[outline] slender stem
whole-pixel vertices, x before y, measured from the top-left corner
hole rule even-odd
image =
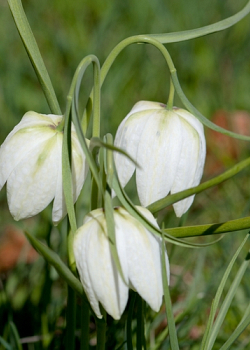
[[[96,350],[105,350],[106,336],[106,324],[105,317],[101,318],[103,319],[96,319],[97,333],[97,345]]]
[[[90,314],[88,305],[86,303],[82,302],[81,311],[81,339],[80,350],[88,350],[89,348],[89,328]]]
[[[68,288],[68,299],[66,313],[66,350],[74,350],[75,348],[75,337],[76,317],[76,297],[75,292],[69,285]]]
[[[133,292],[130,299],[128,314],[126,325],[126,335],[127,349],[129,350],[133,350],[132,333],[132,324],[134,308],[136,298],[136,294],[137,293]]]
[[[98,64],[97,64],[93,62],[94,70],[94,81],[93,96],[94,94],[93,101],[93,122],[92,137],[100,137],[100,95],[101,91],[100,76],[100,70],[99,61]]]
[[[170,87],[169,96],[167,104],[167,109],[170,110],[173,108],[173,104],[174,98],[175,89],[173,83],[172,78],[170,78]]]
[[[141,297],[137,294],[137,316],[137,337],[136,350],[142,350],[144,346],[142,345],[145,343],[144,340],[144,302]]]

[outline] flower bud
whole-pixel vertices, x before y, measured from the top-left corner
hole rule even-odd
[[[123,188],[127,183],[136,169],[136,181],[139,200],[143,206],[147,206],[154,202],[167,196],[169,192],[172,194],[198,185],[202,176],[204,166],[206,151],[206,145],[203,127],[199,120],[187,111],[175,107],[171,110],[167,110],[165,104],[154,102],[141,101],[136,104],[122,122],[118,128],[115,140],[115,146],[120,148],[127,152],[139,165],[137,169],[134,164],[125,156],[115,151],[114,158],[119,179]],[[182,216],[189,208],[193,202],[194,196],[191,196],[174,204],[174,208],[175,212],[178,217]]]
[[[27,112],[23,117],[19,124],[15,127],[7,137],[0,149],[0,190],[7,181],[7,198],[10,211],[15,220],[31,217],[39,213],[54,199],[52,218],[54,223],[58,223],[66,214],[66,207],[63,193],[62,178],[62,146],[63,132],[56,129],[62,120],[62,116],[54,115],[46,115],[33,112]],[[85,179],[87,167],[84,155],[74,128],[72,124],[72,167],[73,197],[75,202],[79,195]]]
[[[150,232],[137,220],[122,208],[115,208],[114,213],[116,248],[124,278],[124,281],[119,273],[111,254],[110,245],[107,233],[107,225],[103,209],[97,209],[89,213],[86,217],[83,225],[77,231],[74,240],[73,246],[76,264],[85,292],[94,311],[98,318],[102,317],[99,305],[99,301],[106,311],[115,319],[119,320],[127,304],[129,287],[138,292],[143,299],[148,303],[153,310],[158,311],[162,303],[163,287],[162,280],[161,257],[161,239],[157,237]],[[157,223],[153,216],[146,208],[138,207],[138,210],[151,222],[157,227]],[[166,270],[169,278],[169,264],[167,254],[165,252],[166,264]]]

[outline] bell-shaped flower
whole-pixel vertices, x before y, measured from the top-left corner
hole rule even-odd
[[[139,101],[132,109],[122,122],[118,128],[115,139],[115,145],[128,153],[137,162],[139,166],[136,170],[136,182],[139,199],[143,206],[147,206],[154,202],[163,198],[170,193],[172,194],[192,187],[198,185],[202,176],[206,152],[206,144],[203,127],[199,120],[187,111],[179,108],[174,107],[172,110],[168,110],[164,104],[156,102]],[[116,168],[121,185],[124,187],[132,176],[135,170],[135,164],[122,154],[115,152],[114,157]],[[178,217],[182,216],[189,208],[193,202],[194,196],[191,196],[174,204],[174,208],[175,212]]]
[[[99,305],[99,301],[106,311],[115,319],[119,320],[127,304],[129,288],[137,291],[142,298],[148,303],[153,310],[158,311],[162,303],[163,290],[161,260],[161,239],[157,237],[146,229],[141,223],[122,208],[114,208],[114,214],[116,247],[124,279],[121,277],[117,267],[112,257],[107,231],[107,225],[103,209],[97,209],[89,213],[84,220],[84,224],[77,231],[74,240],[73,246],[76,264],[85,292],[94,311],[98,318],[102,317]],[[156,221],[153,216],[146,208],[138,207],[138,210],[152,223],[157,226]],[[165,252],[167,274],[169,279],[169,264],[167,254]]]
[[[32,112],[27,112],[23,117],[19,124],[12,130],[5,140],[0,149],[0,191],[7,180],[7,198],[10,211],[15,220],[26,218],[33,216],[40,212],[54,199],[52,218],[54,223],[58,223],[66,214],[66,207],[63,193],[62,178],[62,148],[63,132],[56,129],[62,120],[62,116],[56,115],[45,115]],[[75,202],[79,195],[85,179],[87,169],[85,157],[73,126],[72,124],[72,174],[73,196]]]

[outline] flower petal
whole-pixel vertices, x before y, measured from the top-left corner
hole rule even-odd
[[[117,249],[123,271],[127,268],[130,283],[132,288],[136,290],[142,297],[150,305],[153,310],[158,311],[162,303],[162,297],[163,293],[161,273],[160,246],[159,241],[136,220],[123,209],[119,207],[119,215],[115,213]],[[121,255],[126,255],[126,258],[122,258]],[[126,254],[124,254],[124,250],[126,250]],[[123,266],[127,265],[125,269]]]
[[[190,114],[180,113],[178,112],[182,119],[182,149],[177,172],[176,173],[176,177],[171,190],[171,193],[175,193],[195,186],[199,184],[203,171],[205,159],[206,146],[204,133],[202,124],[193,116]],[[174,204],[174,209],[177,216],[178,217],[182,216],[189,208],[193,202],[194,196],[191,196],[187,198]],[[182,118],[183,115],[186,118]]]
[[[140,168],[136,170],[136,179],[137,189],[140,201],[143,206],[147,206],[152,203],[164,197],[169,193],[175,178],[176,173],[181,150],[180,118],[173,112],[160,110],[152,113],[149,119],[144,119],[145,127],[141,135],[140,142],[138,148],[138,153],[137,157]],[[145,112],[146,116],[149,112]]]
[[[25,159],[31,151],[32,147],[38,147],[46,141],[55,135],[55,130],[46,127],[46,128],[37,127],[35,128],[28,128],[24,129],[17,126],[8,136],[2,145],[0,149],[0,165],[1,163],[0,172],[0,191],[10,175],[17,165]]]
[[[16,221],[17,220],[35,215],[41,211],[50,203],[54,196],[55,192],[58,171],[59,163],[61,160],[58,156],[58,150],[56,146],[57,139],[56,134],[54,136],[30,150],[30,152],[26,154],[26,158],[19,162],[8,178],[7,187],[7,194],[10,211]]]
[[[74,243],[74,250],[78,269],[88,298],[98,318],[101,318],[99,307],[97,304],[97,300],[101,302],[106,311],[115,319],[120,319],[128,300],[128,287],[123,281],[119,274],[113,261],[106,232],[106,224],[104,214],[102,214],[90,220],[78,230]],[[89,238],[86,245],[85,254],[81,259],[85,260],[84,267],[78,266],[80,258],[77,252],[80,240],[83,239],[86,232]],[[88,271],[88,277],[86,277],[86,271]]]

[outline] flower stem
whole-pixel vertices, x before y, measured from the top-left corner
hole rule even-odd
[[[76,316],[76,297],[75,292],[69,285],[68,288],[68,299],[66,313],[66,350],[74,350],[75,348],[75,336]]]
[[[97,319],[96,317],[97,335],[97,345],[96,350],[105,350],[106,336],[106,323],[105,316],[101,319]]]
[[[81,308],[81,339],[80,350],[88,350],[89,348],[89,325],[90,317],[89,308],[87,304],[83,302]]]
[[[145,344],[144,325],[144,306],[145,304],[141,297],[138,294],[137,297],[137,339],[136,350],[142,350],[144,347],[144,350],[146,350]]]
[[[172,110],[173,106],[174,96],[175,90],[172,79],[170,76],[170,87],[169,96],[167,104],[166,109],[171,110]]]

